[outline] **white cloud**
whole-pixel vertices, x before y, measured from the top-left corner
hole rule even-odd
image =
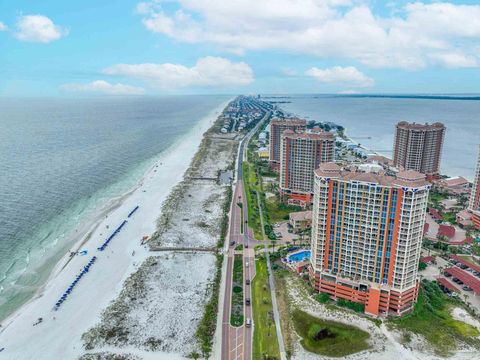
[[[306,71],[306,75],[310,76],[314,78],[318,81],[324,83],[346,85],[354,87],[370,87],[374,85],[374,80],[368,77],[361,72],[353,66],[345,67],[336,66],[334,67],[325,69],[321,69],[313,67]]]
[[[14,35],[21,41],[35,42],[48,43],[57,40],[68,34],[68,31],[59,26],[55,25],[51,19],[42,15],[26,15],[19,18],[16,24],[17,31]]]
[[[115,84],[108,83],[107,81],[101,80],[97,80],[89,83],[79,83],[65,84],[61,86],[61,88],[68,91],[81,92],[87,92],[100,93],[112,95],[139,95],[145,92],[143,88],[122,84],[119,83]]]
[[[468,56],[461,53],[450,52],[446,53],[442,53],[434,54],[430,55],[431,59],[438,62],[442,66],[449,68],[467,68],[478,67],[480,60],[473,56]]]
[[[163,34],[179,41],[191,43],[212,43],[239,54],[249,50],[279,49],[291,52],[309,54],[321,57],[331,57],[353,59],[372,67],[393,67],[409,69],[417,69],[432,65],[453,66],[457,63],[462,67],[469,63],[478,65],[480,41],[480,5],[457,5],[449,3],[411,3],[398,8],[394,15],[387,17],[376,16],[364,1],[331,0],[327,1],[307,0],[232,0],[228,1],[208,0],[179,0],[180,8],[172,13],[164,11],[158,1],[139,4],[143,25],[152,32]],[[471,61],[442,61],[437,58],[439,54],[455,53]]]
[[[7,30],[7,26],[2,22],[0,20],[0,31],[4,31]]]
[[[337,92],[337,94],[342,95],[352,95],[359,94],[361,93],[356,90],[350,89],[346,90],[344,90]]]
[[[125,76],[140,79],[157,87],[168,89],[197,86],[218,87],[222,87],[242,85],[249,85],[254,79],[253,72],[249,65],[243,62],[234,63],[227,59],[218,57],[205,57],[199,59],[194,66],[188,67],[178,64],[165,63],[161,64],[148,63],[142,64],[117,64],[103,70],[104,74]]]

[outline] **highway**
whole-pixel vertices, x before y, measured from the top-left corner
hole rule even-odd
[[[244,159],[246,155],[246,148],[251,138],[263,123],[271,118],[271,114],[268,110],[266,115],[250,130],[240,142],[238,156],[236,166],[236,179],[235,188],[230,207],[230,219],[228,236],[226,240],[226,244],[225,252],[227,256],[227,263],[225,281],[225,287],[224,300],[222,312],[222,333],[221,360],[252,360],[253,327],[254,329],[252,309],[251,305],[246,305],[244,301],[244,325],[239,327],[234,327],[230,325],[231,299],[232,283],[233,263],[235,252],[235,247],[241,244],[244,244],[243,255],[244,283],[244,299],[251,298],[251,285],[246,285],[246,280],[252,280],[255,275],[255,268],[253,231],[248,227],[246,220],[248,217],[248,209],[243,181],[243,171],[242,167]],[[251,319],[252,323],[251,328],[245,325],[247,319]],[[243,212],[244,225],[242,230],[242,210]],[[238,203],[243,203],[242,207],[238,206]],[[234,240],[235,244],[231,245]]]

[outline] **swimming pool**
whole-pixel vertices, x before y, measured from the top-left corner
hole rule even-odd
[[[288,261],[291,262],[299,262],[305,260],[310,259],[311,253],[311,251],[309,250],[302,250],[291,254],[287,256]]]

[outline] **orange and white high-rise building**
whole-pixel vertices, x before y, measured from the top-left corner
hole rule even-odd
[[[413,170],[401,171],[395,176],[389,176],[382,173],[369,173],[341,168],[335,163],[321,164],[315,173],[314,197],[312,223],[311,262],[310,275],[312,283],[317,291],[328,293],[334,297],[364,304],[366,313],[374,315],[402,314],[410,310],[417,298],[419,285],[417,277],[430,183],[426,181],[426,176]]]
[[[472,213],[472,221],[474,226],[478,229],[480,229],[480,145],[479,147],[479,153],[475,172],[472,189],[468,206],[468,210]]]
[[[270,155],[269,157],[270,167],[274,170],[278,171],[280,167],[280,162],[281,154],[280,150],[281,144],[281,137],[282,133],[286,130],[290,130],[294,132],[302,132],[306,130],[306,126],[307,124],[305,119],[291,118],[286,119],[273,119],[270,123],[270,140],[269,138]]]
[[[300,133],[287,130],[282,133],[280,151],[281,156],[280,161],[280,191],[287,203],[302,206],[308,205],[312,202],[314,179],[314,170],[322,163],[330,162],[334,161],[335,147],[335,137],[333,133],[318,130]]]
[[[430,177],[434,177],[440,173],[440,162],[445,132],[445,127],[442,123],[426,124],[409,123],[405,121],[397,123],[395,133],[393,158],[394,166],[407,170],[415,170],[425,174]]]

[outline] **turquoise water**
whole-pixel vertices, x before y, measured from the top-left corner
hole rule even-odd
[[[289,261],[296,262],[301,262],[301,261],[310,259],[311,255],[311,251],[309,250],[304,250],[306,251],[301,251],[288,255],[287,258]]]
[[[366,147],[390,157],[392,157],[394,129],[396,123],[402,120],[420,122],[443,122],[447,128],[443,150],[441,165],[442,172],[452,176],[460,175],[472,181],[480,140],[480,97],[469,101],[467,97],[460,98],[383,97],[361,97],[326,95],[300,95],[281,99],[292,103],[280,104],[281,108],[312,120],[323,121],[330,121],[343,125],[346,129],[349,136]]]
[[[0,99],[0,308],[0,320],[30,297],[45,280],[58,259],[65,254],[71,245],[75,231],[79,231],[81,225],[134,186],[145,172],[162,153],[188,132],[193,125],[227,100],[226,96],[172,96],[162,97],[79,99]]]

